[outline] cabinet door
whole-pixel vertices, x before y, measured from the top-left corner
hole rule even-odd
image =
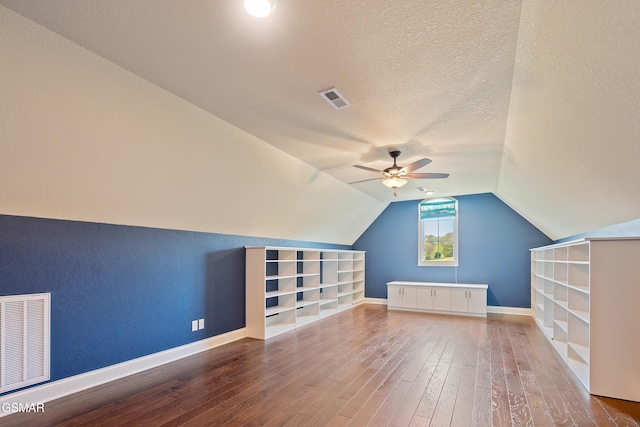
[[[451,312],[467,312],[468,310],[467,289],[451,289]]]
[[[402,296],[401,292],[403,287],[392,285],[388,285],[388,306],[397,307],[402,307]]]
[[[417,308],[417,291],[416,287],[412,286],[403,286],[402,289],[402,306],[406,308]]]
[[[433,303],[433,309],[441,311],[451,311],[451,289],[447,288],[433,288],[433,295],[434,296]]]
[[[423,309],[433,309],[433,292],[432,288],[420,287],[416,289],[416,308]]]
[[[468,312],[473,313],[478,313],[482,314],[486,313],[486,290],[482,289],[468,289]]]

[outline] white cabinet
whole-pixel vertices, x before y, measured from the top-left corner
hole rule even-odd
[[[411,282],[394,281],[387,283],[388,295],[388,309],[401,309],[413,311],[433,312],[486,317],[486,293],[489,285],[483,284],[463,284],[445,283]]]
[[[462,289],[451,289],[451,311],[479,314],[486,314],[486,291],[481,289],[473,289],[466,288]]]
[[[365,252],[359,251],[315,249],[281,247],[246,247],[246,325],[248,337],[264,339],[293,329],[346,309],[364,301],[364,272]]]
[[[420,309],[443,311],[451,311],[451,294],[452,290],[450,288],[438,287],[418,287],[414,286],[417,293],[417,302],[416,307]]]
[[[640,364],[637,359],[640,352],[640,336],[635,329],[640,323],[640,311],[637,307],[640,300],[640,238],[592,238],[563,243],[531,250],[531,305],[535,321],[558,352],[589,392],[593,394],[640,402]]]
[[[417,295],[415,287],[409,286],[389,286],[388,291],[388,297],[390,304],[397,307],[410,308],[416,308],[417,303],[416,296]]]

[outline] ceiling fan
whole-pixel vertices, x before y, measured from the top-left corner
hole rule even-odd
[[[383,170],[375,169],[359,165],[353,165],[357,168],[382,174],[382,177],[363,180],[349,183],[354,184],[362,182],[377,180],[382,180],[383,185],[393,189],[401,187],[407,183],[406,178],[415,179],[438,179],[447,178],[450,174],[440,173],[412,173],[413,171],[421,168],[432,162],[429,158],[420,159],[403,167],[398,166],[396,161],[402,152],[398,150],[388,152],[393,159],[393,166],[387,168]],[[396,196],[395,190],[393,195]]]

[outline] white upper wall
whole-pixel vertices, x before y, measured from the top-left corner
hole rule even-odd
[[[0,5],[0,136],[0,213],[5,214],[189,230],[345,244],[351,244],[378,215],[386,205],[289,155]]]
[[[553,0],[524,0],[522,10],[510,107],[497,195],[504,201],[552,238],[557,239],[599,228],[640,218],[640,1],[600,2],[560,2]]]

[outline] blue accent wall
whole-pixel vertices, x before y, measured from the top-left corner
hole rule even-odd
[[[351,249],[347,246],[219,234],[0,215],[0,295],[9,295],[51,292],[51,380],[57,380],[182,345],[241,328],[245,326],[245,246],[288,246]],[[205,330],[191,332],[191,320],[205,318]]]
[[[458,201],[459,267],[437,266],[418,266],[418,200],[391,203],[354,244],[353,249],[366,251],[366,285],[365,296],[375,298],[387,298],[386,283],[393,280],[455,283],[457,278],[458,283],[488,283],[488,305],[530,308],[530,248],[551,244],[552,240],[494,195],[488,193],[455,197]]]

